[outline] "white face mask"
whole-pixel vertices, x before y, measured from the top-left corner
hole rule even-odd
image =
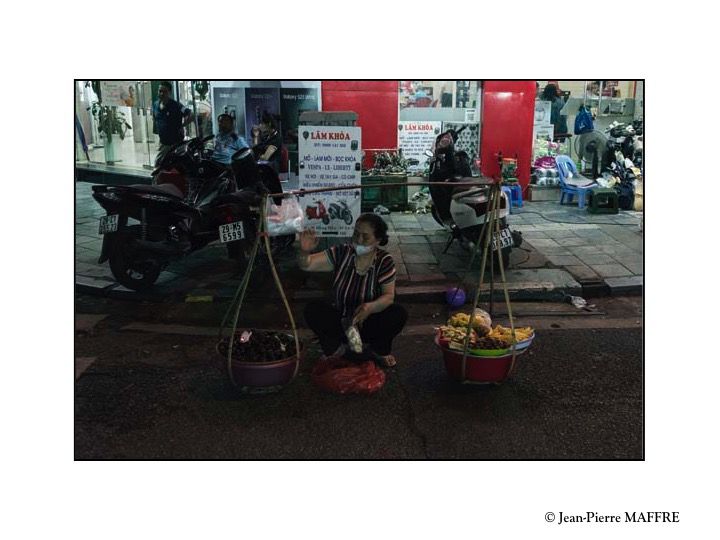
[[[353,246],[358,256],[362,256],[367,254],[373,251],[376,248],[373,246],[367,246],[355,244],[353,244]]]

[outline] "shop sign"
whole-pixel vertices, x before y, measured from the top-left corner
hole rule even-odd
[[[100,81],[102,105],[111,106],[126,106],[131,107],[135,106],[136,96],[136,81]]]
[[[315,189],[359,185],[361,181],[362,155],[361,127],[329,126],[299,126],[299,184],[301,189]],[[349,189],[315,193],[300,197],[299,201],[304,212],[306,226],[314,228],[320,236],[341,237],[352,237],[355,221],[361,212],[361,190]]]
[[[403,121],[398,124],[398,143],[399,147],[402,151],[403,157],[407,159],[415,159],[419,161],[418,165],[408,167],[408,172],[418,172],[423,171],[427,158],[424,154],[425,151],[433,149],[436,137],[441,133],[441,122],[425,122]]]
[[[537,127],[537,125],[541,125],[545,126],[551,124],[551,109],[552,105],[550,101],[543,101],[537,100],[535,102],[534,123]]]

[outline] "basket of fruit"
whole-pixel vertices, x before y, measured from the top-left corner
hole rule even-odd
[[[515,329],[515,342],[513,342],[512,329],[497,325],[493,328],[488,314],[481,310],[475,310],[471,319],[470,315],[462,313],[455,314],[448,320],[447,324],[438,328],[435,339],[436,345],[441,349],[446,369],[452,379],[462,382],[486,383],[503,381],[509,376],[514,366],[515,358],[526,351],[534,338],[534,330],[529,327]],[[463,353],[468,330],[468,323],[470,323],[470,332],[467,355],[463,363]]]
[[[232,349],[231,370],[228,360],[228,351],[229,339],[225,338],[218,342],[216,349],[220,359],[219,364],[228,374],[233,384],[239,388],[251,390],[278,390],[290,382],[297,375],[301,358],[304,354],[304,346],[300,341],[300,356],[297,355],[295,340],[292,334],[278,332],[255,330],[237,330]]]

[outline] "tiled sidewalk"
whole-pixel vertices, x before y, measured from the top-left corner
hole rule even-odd
[[[526,241],[553,264],[562,267],[579,280],[586,280],[602,278],[641,277],[643,273],[643,238],[640,228],[642,212],[623,211],[616,215],[592,215],[571,205],[561,206],[556,203],[542,202],[538,203],[526,203],[523,208],[514,210],[511,220],[513,228],[522,231]]]
[[[553,202],[526,202],[523,208],[515,208],[509,218],[511,228],[522,231],[525,243],[511,253],[510,278],[523,283],[550,275],[559,283],[571,282],[573,277],[579,283],[604,280],[608,283],[642,285],[643,265],[643,238],[639,226],[643,213],[623,212],[617,215],[592,215],[574,206],[561,206]],[[399,283],[455,282],[464,275],[470,278],[478,273],[479,259],[474,265],[475,272],[468,273],[470,253],[456,242],[443,255],[448,235],[429,214],[396,213],[384,217],[389,226],[390,240],[385,249],[392,254],[396,264]],[[109,286],[114,282],[107,264],[97,265],[102,239],[97,233],[98,218],[105,213],[91,197],[91,184],[79,182],[76,186],[76,262],[78,278],[87,280],[98,279],[107,280]],[[224,246],[215,244],[170,265],[160,278],[159,283],[173,283],[177,287],[233,286],[238,277],[233,275],[232,262],[228,260]],[[278,265],[288,276],[295,267],[293,253],[279,260]]]

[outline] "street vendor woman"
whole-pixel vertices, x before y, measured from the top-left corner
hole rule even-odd
[[[333,246],[323,252],[311,253],[319,244],[314,230],[305,230],[300,235],[300,251],[298,258],[300,269],[311,272],[334,272],[333,282],[334,302],[315,301],[308,304],[304,312],[307,324],[319,338],[324,355],[342,356],[352,360],[373,360],[382,367],[391,367],[397,363],[391,352],[392,341],[401,331],[407,321],[407,311],[394,301],[396,270],[392,255],[379,248],[388,244],[387,225],[380,216],[366,212],[357,218],[351,243]],[[350,323],[359,329],[363,345],[362,353],[353,353],[347,344],[345,329]]]

